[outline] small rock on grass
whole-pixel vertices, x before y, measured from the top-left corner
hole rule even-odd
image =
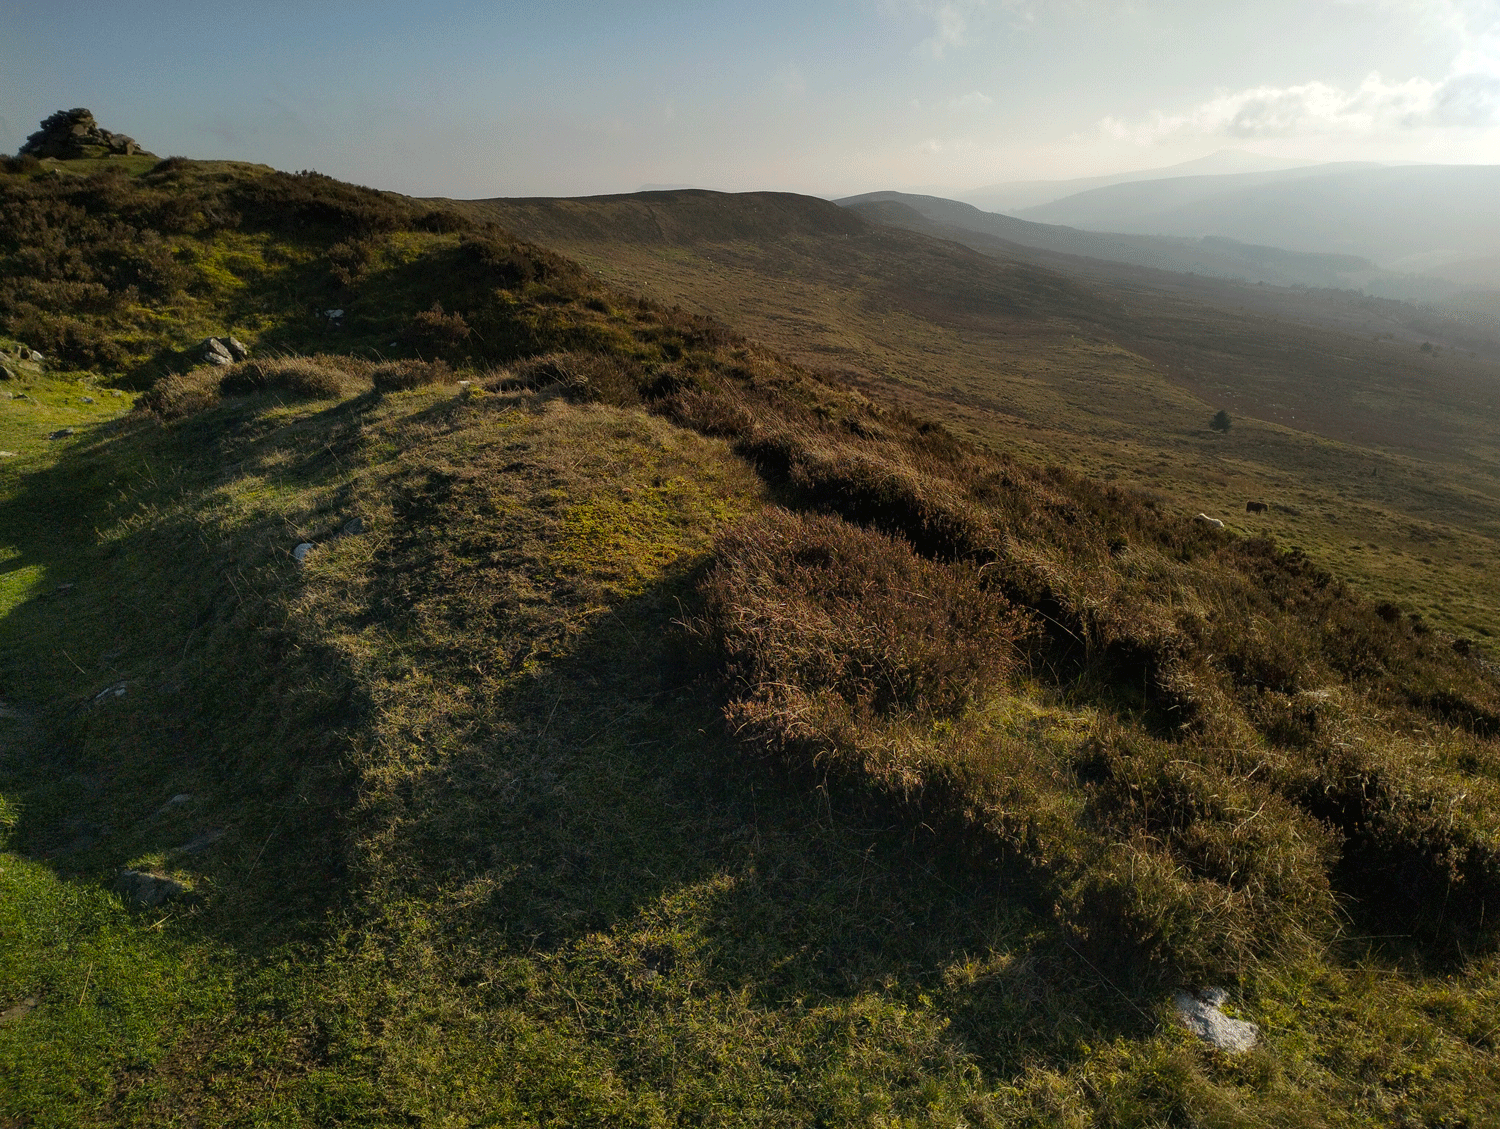
[[[163,815],[181,806],[191,802],[193,798],[192,794],[182,793],[174,795],[164,804],[159,808],[155,814],[158,817]]]
[[[47,435],[49,440],[55,440],[71,436],[75,434],[74,428],[63,428]]]
[[[1231,1018],[1220,1011],[1220,1006],[1227,998],[1227,992],[1221,988],[1209,988],[1195,995],[1184,991],[1176,992],[1173,1001],[1179,1017],[1188,1028],[1205,1041],[1220,1049],[1230,1053],[1240,1053],[1252,1049],[1258,1041],[1258,1028],[1256,1024]]]
[[[312,543],[308,542],[298,543],[292,552],[293,559],[299,563],[303,563],[314,547]]]
[[[129,869],[123,869],[116,880],[116,889],[129,906],[140,908],[150,908],[159,906],[186,893],[186,887],[176,881],[146,872]]]

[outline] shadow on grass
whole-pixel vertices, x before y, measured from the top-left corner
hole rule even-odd
[[[347,894],[339,818],[353,797],[352,778],[339,749],[365,708],[345,666],[332,655],[311,653],[286,634],[279,602],[293,574],[286,529],[271,523],[224,531],[204,511],[226,470],[271,473],[288,489],[328,488],[337,477],[340,447],[356,434],[368,397],[329,406],[296,426],[319,439],[281,460],[289,440],[258,419],[265,402],[234,404],[168,428],[138,416],[99,426],[0,500],[0,522],[20,554],[8,564],[42,569],[41,595],[21,602],[0,619],[0,692],[27,725],[0,723],[0,785],[21,810],[9,847],[51,865],[64,878],[110,884],[121,867],[139,866],[189,881],[197,897],[174,910],[197,928],[252,949],[278,945],[319,925]]]
[[[144,866],[194,882],[197,898],[170,907],[182,935],[220,943],[250,961],[274,956],[290,942],[321,945],[342,925],[400,942],[409,906],[433,934],[451,985],[479,982],[497,952],[557,962],[606,935],[647,973],[705,977],[710,990],[776,1013],[850,1001],[871,993],[939,1009],[963,1050],[994,1071],[1010,1073],[1040,1054],[1062,1062],[1081,1052],[1083,1042],[1151,1029],[1148,997],[1110,981],[1074,954],[1048,917],[1048,891],[961,843],[938,842],[914,814],[839,782],[789,777],[780,766],[750,757],[725,731],[708,670],[673,625],[695,598],[697,574],[683,570],[599,614],[566,650],[489,704],[483,728],[439,736],[447,748],[433,769],[403,783],[396,813],[365,808],[352,750],[371,744],[376,705],[343,656],[293,636],[279,608],[295,574],[287,531],[271,523],[212,542],[196,509],[175,503],[235,473],[273,472],[285,489],[319,489],[331,530],[341,521],[340,461],[376,398],[365,397],[326,408],[293,425],[317,442],[291,443],[247,406],[229,405],[167,429],[133,419],[97,431],[0,503],[0,526],[16,529],[64,511],[71,519],[22,559],[83,577],[66,600],[28,601],[0,622],[6,696],[27,702],[37,722],[29,735],[0,733],[0,787],[23,813],[10,847],[72,881],[109,884],[122,866]],[[445,400],[409,417],[429,425],[455,409]],[[150,520],[124,521],[115,506],[121,493]]]
[[[790,775],[778,764],[750,755],[725,730],[710,672],[673,623],[693,604],[697,575],[688,571],[602,615],[570,651],[506,704],[504,732],[461,752],[404,797],[399,837],[381,848],[395,872],[387,881],[428,908],[458,982],[483,979],[491,953],[575,954],[601,945],[614,955],[616,973],[692,977],[708,994],[747,995],[754,1007],[782,1013],[850,1003],[867,993],[937,1008],[949,1017],[961,1048],[990,1070],[1009,1074],[1038,1056],[1070,1060],[1087,1041],[1150,1031],[1154,997],[1111,981],[1072,950],[1049,916],[1049,892],[1018,868],[975,854],[972,843],[939,841],[914,813],[846,783]]]

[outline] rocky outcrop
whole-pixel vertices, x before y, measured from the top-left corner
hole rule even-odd
[[[20,154],[44,158],[70,159],[111,155],[135,155],[154,156],[143,149],[130,137],[99,128],[91,112],[83,107],[70,110],[59,110],[40,123],[42,128],[30,136],[20,149]]]
[[[116,888],[127,905],[137,908],[151,908],[159,906],[184,894],[187,888],[174,880],[146,872],[125,868],[119,874],[116,881]]]
[[[243,361],[248,357],[248,348],[232,336],[206,338],[198,347],[202,361],[217,366],[225,366]]]

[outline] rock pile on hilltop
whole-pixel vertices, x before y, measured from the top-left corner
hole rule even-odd
[[[31,135],[19,150],[20,154],[44,158],[72,159],[86,157],[112,155],[153,155],[143,149],[130,137],[99,128],[91,112],[83,107],[70,110],[59,110],[40,123],[42,128]]]

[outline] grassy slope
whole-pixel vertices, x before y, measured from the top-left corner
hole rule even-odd
[[[1298,546],[1375,597],[1396,599],[1456,632],[1483,639],[1500,631],[1500,590],[1490,568],[1500,527],[1493,403],[1496,364],[1451,350],[1427,355],[1375,309],[1364,322],[1302,317],[1313,297],[1271,302],[1251,289],[1189,284],[1166,274],[1078,269],[1071,284],[1024,256],[996,260],[908,232],[824,219],[824,206],[804,198],[767,196],[761,209],[705,193],[657,193],[572,201],[492,201],[464,206],[573,255],[621,284],[729,321],[795,359],[839,372],[884,396],[898,396],[990,446],[1075,467],[1101,478],[1177,498],[1187,513],[1206,510],[1245,530]],[[1222,405],[1237,421],[1226,437],[1207,430],[1207,419]],[[1248,498],[1284,506],[1263,518],[1243,513]]]
[[[34,400],[0,404],[2,528],[12,577],[0,623],[0,792],[16,823],[0,862],[0,1117],[21,1123],[1483,1124],[1499,1090],[1490,1019],[1500,981],[1494,959],[1374,947],[1357,937],[1243,968],[1237,1002],[1266,1028],[1265,1049],[1233,1061],[1204,1050],[1168,1020],[1161,981],[1103,961],[1056,915],[1045,875],[974,862],[986,839],[933,837],[870,768],[820,767],[751,756],[723,727],[702,660],[674,624],[697,620],[700,579],[725,531],[752,531],[773,502],[803,504],[695,379],[740,371],[733,398],[801,420],[806,443],[894,459],[913,441],[899,420],[711,331],[712,346],[685,344],[699,331],[599,292],[564,305],[629,344],[591,376],[582,399],[612,397],[611,374],[666,391],[669,411],[559,397],[557,387],[455,397],[451,386],[312,402],[275,391],[227,399],[169,425],[72,402],[79,386],[62,377],[27,377]],[[1085,668],[1072,689],[1048,675],[1005,680],[936,734],[978,725],[1004,747],[1050,750],[1066,771],[1111,724],[1130,725],[1104,667]],[[105,890],[120,865],[170,872],[195,896],[151,914],[128,914]],[[1401,715],[1485,790],[1490,751],[1424,715]],[[76,437],[46,441],[46,429],[83,424]],[[302,539],[317,546],[297,567],[288,551]]]

